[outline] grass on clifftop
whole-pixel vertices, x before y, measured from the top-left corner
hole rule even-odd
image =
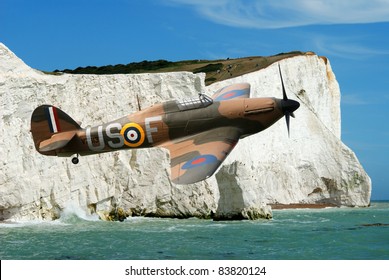
[[[112,65],[97,67],[95,66],[79,67],[73,70],[68,69],[62,70],[55,70],[53,74],[58,74],[61,72],[73,74],[102,74],[106,75],[111,74],[123,74],[146,73],[152,73],[173,72],[186,71],[194,73],[198,73],[202,72],[206,74],[205,84],[208,85],[220,81],[239,76],[265,68],[275,62],[290,57],[307,54],[299,51],[293,51],[295,52],[282,53],[272,56],[265,57],[259,56],[231,59],[228,58],[223,60],[190,60],[174,62],[165,60],[149,61],[135,62],[124,65],[125,64]]]

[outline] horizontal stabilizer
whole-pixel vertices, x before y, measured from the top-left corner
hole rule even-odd
[[[40,141],[39,148],[39,152],[47,152],[52,151],[63,148],[64,147],[71,141],[76,134],[76,131],[70,131],[66,132],[63,132],[52,135],[52,137],[48,139],[41,142]]]

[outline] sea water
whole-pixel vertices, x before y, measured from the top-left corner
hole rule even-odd
[[[0,259],[41,259],[60,260],[64,259],[79,260],[113,260],[117,259],[150,260],[180,260],[193,259],[202,260],[225,259],[261,260],[265,259],[278,260],[309,260],[313,259],[326,260],[369,260],[389,260],[389,202],[373,202],[369,208],[341,208],[319,209],[274,210],[272,220],[240,221],[218,221],[195,219],[170,219],[134,217],[121,222],[106,222],[77,211],[65,211],[59,220],[48,222],[0,223]]]

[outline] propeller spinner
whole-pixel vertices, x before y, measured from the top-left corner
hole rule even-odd
[[[288,136],[290,136],[290,117],[291,115],[294,119],[295,118],[294,111],[298,109],[300,105],[300,103],[294,100],[292,100],[288,99],[283,81],[280,65],[278,63],[279,69],[279,71],[281,79],[283,94],[283,98],[281,101],[281,107],[285,116],[288,133]]]

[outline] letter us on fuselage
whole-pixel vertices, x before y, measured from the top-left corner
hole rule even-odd
[[[93,127],[89,127],[85,129],[85,141],[89,151],[98,152],[110,151],[115,149],[144,148],[156,146],[162,140],[165,129],[162,120],[162,116],[151,116],[143,119],[143,121],[129,121],[127,117],[105,124],[100,125]]]

